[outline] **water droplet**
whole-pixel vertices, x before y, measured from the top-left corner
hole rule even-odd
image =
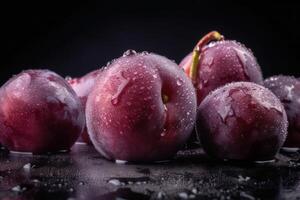
[[[182,192],[177,195],[182,199],[188,199],[189,197],[187,193],[186,192]]]
[[[158,191],[157,198],[158,199],[162,199],[166,196],[164,192],[160,191],[159,193]]]
[[[206,46],[210,48],[216,45],[218,43],[216,42],[211,42]]]
[[[238,176],[238,181],[241,182],[246,182],[250,180],[250,177],[246,176],[247,177],[244,177],[241,175]]]
[[[287,93],[287,98],[286,96],[287,100],[292,100],[293,97],[292,92],[293,88],[294,90],[294,85],[288,86],[289,85],[285,86],[285,90],[289,93]]]
[[[31,167],[31,163],[28,163],[24,165],[23,168],[25,171],[30,171]]]
[[[121,160],[115,160],[115,163],[118,164],[125,164],[129,161]]]
[[[125,78],[123,72],[121,72],[120,80],[120,84],[119,84],[116,92],[113,96],[112,94],[111,101],[111,102],[113,105],[117,105],[119,101],[120,96],[122,93],[124,89],[125,89],[129,82],[129,80]]]
[[[244,199],[254,200],[257,198],[248,194],[243,191],[240,192],[240,197],[242,197]]]
[[[128,50],[123,53],[123,57],[134,55],[136,54],[136,51],[131,49]]]
[[[111,179],[107,182],[109,183],[116,186],[120,186],[121,184],[121,182],[117,179]]]
[[[194,188],[192,189],[192,193],[197,194],[197,190],[198,189]]]
[[[142,51],[144,52],[141,52],[141,55],[145,56],[143,55],[148,55],[150,53],[146,51]]]
[[[38,183],[41,182],[37,179],[33,179],[32,182],[34,183]]]
[[[176,84],[179,86],[181,86],[183,82],[181,79],[177,79]]]
[[[67,81],[71,81],[72,79],[72,77],[70,76],[66,76],[65,79]]]
[[[232,106],[226,105],[228,106],[223,107],[223,109],[219,109],[218,112],[219,115],[224,123],[225,123],[227,118],[233,115],[233,111],[231,107]]]
[[[84,185],[85,184],[82,180],[81,182],[80,180],[79,185]]]
[[[162,131],[161,136],[162,137],[164,137],[166,135],[167,131],[164,127],[163,133]]]
[[[153,78],[155,78],[156,80],[157,76],[155,73],[153,76],[152,74]]]
[[[19,185],[16,186],[10,189],[13,191],[16,192],[22,192],[26,190],[27,188],[26,187],[22,187]]]
[[[109,66],[111,63],[109,60],[106,64],[106,66]]]
[[[126,185],[130,185],[137,184],[135,185],[147,184],[150,180],[150,178],[145,176],[146,177],[128,177],[130,178],[125,177],[115,178],[110,178],[112,179],[108,180],[108,183],[112,184],[116,186],[118,186],[122,185],[122,186]]]

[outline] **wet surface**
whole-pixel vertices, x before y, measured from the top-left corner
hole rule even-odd
[[[77,199],[174,199],[279,199],[300,199],[300,152],[290,153],[282,152],[278,154],[275,162],[261,164],[247,163],[218,162],[207,158],[201,149],[179,152],[176,158],[169,162],[150,164],[116,164],[101,158],[97,152],[92,147],[77,144],[73,147],[72,152],[52,155],[33,155],[10,154],[3,148],[0,152],[0,199],[14,199],[18,200],[35,199],[66,199],[70,200]]]

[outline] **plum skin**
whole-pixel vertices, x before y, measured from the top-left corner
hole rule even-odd
[[[31,152],[35,154],[65,150],[69,150],[76,140],[83,129],[85,121],[83,109],[78,98],[75,93],[65,80],[55,73],[48,70],[26,70],[8,80],[0,89],[0,143],[7,147],[10,151]]]
[[[202,102],[198,108],[196,127],[198,133],[204,149],[209,155],[218,159],[242,160],[255,161],[272,160],[285,141],[287,134],[287,117],[283,106],[278,98],[269,90],[257,84],[248,82],[234,82],[219,88],[208,95]]]
[[[105,158],[112,160],[123,160],[135,162],[149,162],[170,159],[188,139],[193,128],[196,116],[196,96],[191,82],[185,75],[183,71],[173,62],[164,57],[154,54],[145,53],[135,54],[131,55],[126,55],[114,61],[107,69],[103,71],[101,78],[98,78],[95,86],[89,96],[86,107],[86,116],[88,132],[95,147]]]
[[[79,98],[82,104],[84,109],[86,104],[87,98],[93,87],[96,79],[101,72],[100,68],[99,70],[95,70],[87,74],[82,77],[78,78],[66,78],[66,79],[73,89]],[[87,144],[91,145],[92,144],[88,135],[86,125],[79,139]]]
[[[228,83],[234,82],[245,81],[254,82],[258,84],[263,84],[263,78],[262,74],[261,69],[256,59],[250,49],[248,49],[242,44],[238,42],[231,40],[220,41],[212,42],[208,45],[204,46],[200,53],[200,59],[198,65],[198,70],[196,76],[195,87],[197,96],[198,106],[204,98],[211,92],[217,88],[222,86]],[[179,65],[189,74],[190,67],[189,62],[192,58],[192,52],[183,59]]]
[[[300,80],[292,76],[287,76],[279,75],[277,76],[273,76],[269,78],[264,81],[264,85],[274,93],[281,101],[285,108],[287,115],[289,124],[288,127],[288,135],[286,140],[283,146],[293,148],[300,148]]]

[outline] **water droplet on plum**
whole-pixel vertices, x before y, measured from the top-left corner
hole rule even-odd
[[[119,99],[120,97],[124,91],[129,82],[129,80],[125,78],[123,72],[121,72],[120,81],[120,82],[117,89],[116,93],[112,95],[111,99],[111,103],[114,105],[117,105],[119,103]]]
[[[176,84],[179,86],[181,86],[183,82],[181,79],[177,79]]]
[[[123,53],[123,57],[132,56],[132,55],[136,55],[138,53],[134,50],[130,49],[128,50]]]
[[[71,81],[72,79],[72,77],[70,76],[66,76],[65,79],[67,81]]]
[[[146,51],[142,51],[141,54],[142,55],[144,56],[149,54],[150,53]]]

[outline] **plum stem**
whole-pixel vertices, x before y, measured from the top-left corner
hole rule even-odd
[[[168,102],[169,98],[167,95],[163,94],[162,95],[162,99],[164,104]]]
[[[198,64],[200,59],[201,53],[202,48],[206,45],[212,41],[219,41],[224,39],[224,38],[219,32],[215,31],[211,31],[199,40],[193,51],[193,53],[191,61],[191,65],[189,73],[189,76],[194,84],[196,83],[196,80],[198,68]]]

